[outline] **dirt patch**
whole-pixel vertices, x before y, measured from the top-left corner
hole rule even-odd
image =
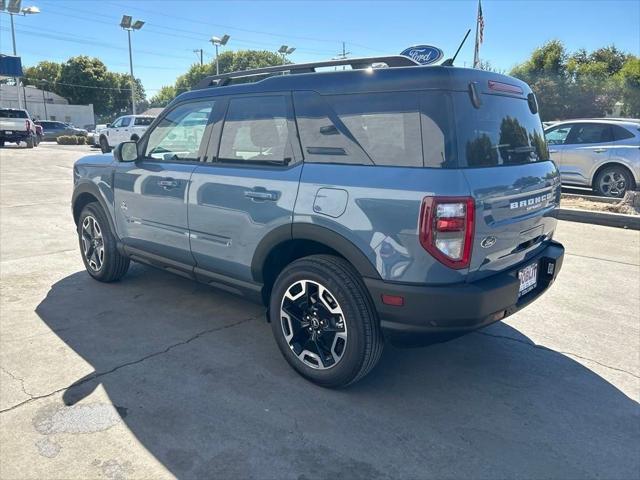
[[[580,209],[631,215],[640,215],[640,192],[628,192],[623,199],[616,203],[611,203],[589,199],[578,196],[562,196],[561,203],[561,208]]]

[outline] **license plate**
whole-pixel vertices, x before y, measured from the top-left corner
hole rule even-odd
[[[525,267],[518,272],[518,277],[520,281],[519,292],[519,296],[523,296],[531,291],[535,288],[537,284],[537,280],[538,264],[534,263]]]
[[[5,134],[8,135],[12,135],[13,133],[13,131],[5,131]]]

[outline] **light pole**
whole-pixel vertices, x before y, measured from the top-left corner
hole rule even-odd
[[[5,0],[0,0],[0,11],[1,11],[10,15],[11,28],[13,48],[13,55],[17,56],[16,42],[15,38],[14,15],[20,15],[25,16],[40,13],[39,7],[33,6],[21,8],[21,0],[9,0],[8,5]],[[21,101],[19,81],[17,77],[14,77],[16,88],[18,104],[18,108],[21,108]],[[25,109],[26,107],[26,100],[25,102]]]
[[[211,37],[210,42],[215,46],[216,58],[216,75],[219,75],[218,49],[219,45],[222,46],[226,45],[230,38],[230,36],[226,34],[221,38],[215,36]]]
[[[132,17],[128,15],[123,15],[120,25],[123,29],[127,31],[128,35],[129,56],[130,70],[132,112],[135,116],[136,112],[135,93],[135,79],[133,71],[132,55],[131,40],[131,31],[140,30],[145,22],[138,20],[132,23]]]
[[[289,55],[295,51],[297,49],[294,47],[288,47],[287,45],[283,45],[278,49],[278,53],[280,53],[282,58],[282,60],[283,66],[286,62],[286,56]]]

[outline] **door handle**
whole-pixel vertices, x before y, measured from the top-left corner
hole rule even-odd
[[[244,196],[253,200],[272,201],[277,201],[279,197],[278,192],[268,191],[264,189],[255,189],[253,190],[249,190],[244,192]]]
[[[166,190],[178,187],[178,181],[174,179],[170,178],[166,178],[158,181],[158,185]]]
[[[607,149],[605,148],[597,148],[593,150],[596,153],[602,153],[607,151]]]

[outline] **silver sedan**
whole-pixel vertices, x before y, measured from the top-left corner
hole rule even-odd
[[[551,157],[560,170],[563,184],[590,187],[599,194],[611,197],[622,197],[627,190],[635,190],[640,183],[640,120],[632,119],[586,119],[559,122],[544,131]]]

